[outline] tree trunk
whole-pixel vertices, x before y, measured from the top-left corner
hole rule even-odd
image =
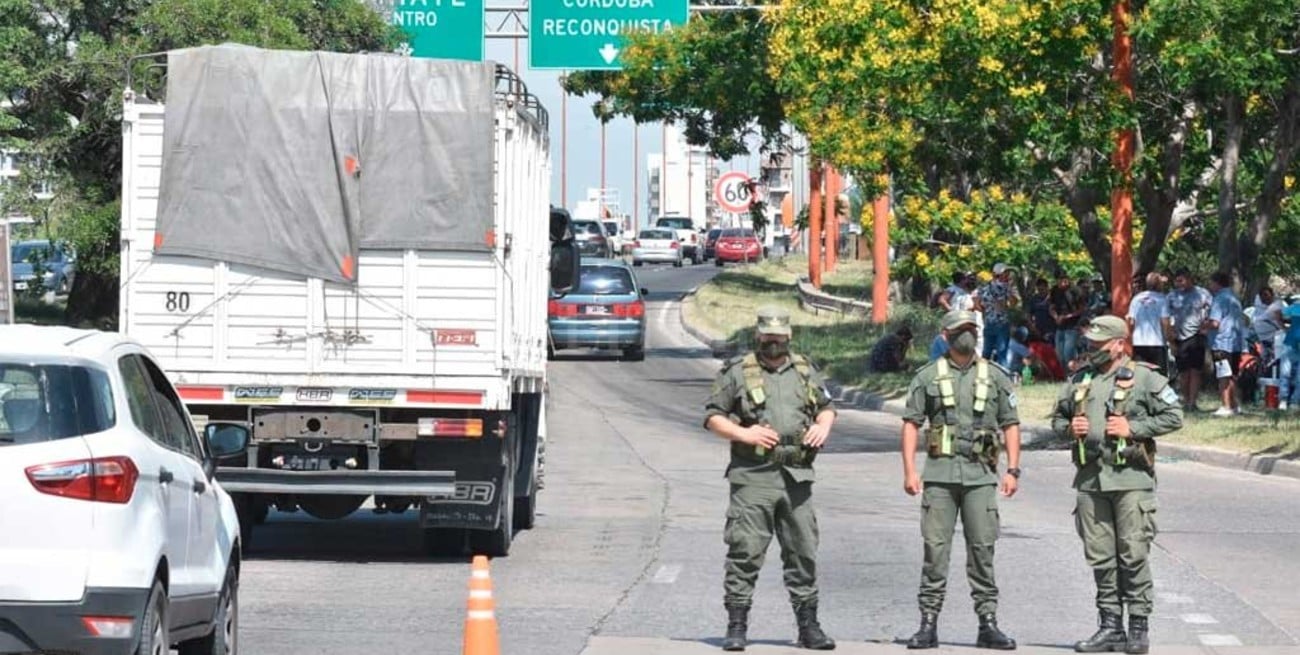
[[[1238,240],[1237,180],[1244,129],[1244,118],[1242,114],[1242,100],[1235,96],[1229,96],[1224,103],[1224,143],[1222,153],[1222,166],[1218,199],[1219,234],[1218,257],[1220,270],[1236,275],[1240,272]]]
[[[1098,193],[1092,188],[1076,188],[1067,192],[1066,202],[1079,227],[1080,236],[1097,270],[1109,286],[1111,270],[1111,250],[1109,236],[1103,228],[1097,215]]]
[[[1268,271],[1260,270],[1259,259],[1270,230],[1281,211],[1281,204],[1286,194],[1285,179],[1300,146],[1300,82],[1294,81],[1288,85],[1280,106],[1277,128],[1272,140],[1273,155],[1263,182],[1260,194],[1256,200],[1256,210],[1250,218],[1245,232],[1240,238],[1240,254],[1241,268],[1250,281],[1249,292],[1252,297],[1265,282]]]
[[[1135,185],[1145,218],[1146,228],[1135,256],[1134,279],[1140,279],[1156,269],[1161,251],[1179,225],[1175,223],[1174,217],[1180,201],[1180,182],[1186,141],[1192,122],[1200,112],[1197,103],[1189,101],[1184,107],[1177,124],[1164,147],[1159,177],[1153,172],[1138,178]]]

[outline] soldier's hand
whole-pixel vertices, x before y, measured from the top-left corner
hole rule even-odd
[[[913,496],[918,495],[922,490],[922,482],[919,476],[914,472],[906,475],[904,487],[906,494]]]
[[[1008,474],[1004,474],[1001,485],[1001,492],[1003,496],[1010,497],[1014,496],[1018,489],[1018,481],[1015,476]]]
[[[1071,433],[1077,438],[1083,438],[1087,436],[1089,429],[1089,423],[1087,417],[1079,416],[1072,419],[1071,424]]]
[[[769,427],[756,425],[744,429],[742,436],[744,443],[751,445],[772,448],[779,443],[780,439],[779,434]]]
[[[826,441],[829,435],[829,428],[815,423],[809,427],[804,436],[803,440],[803,444],[813,448],[820,448]]]
[[[1131,436],[1131,426],[1125,416],[1111,416],[1107,418],[1106,429],[1106,434],[1112,436],[1120,438],[1127,438]]]

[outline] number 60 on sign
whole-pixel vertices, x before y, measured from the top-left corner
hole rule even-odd
[[[737,171],[731,171],[720,176],[714,186],[714,199],[723,210],[735,213],[740,213],[749,211],[753,201],[751,188],[753,183],[747,174]]]

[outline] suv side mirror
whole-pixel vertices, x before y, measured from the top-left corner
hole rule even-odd
[[[249,444],[251,437],[250,431],[246,425],[239,423],[211,422],[205,428],[205,437],[209,451],[213,459],[218,461],[230,459],[245,453]]]

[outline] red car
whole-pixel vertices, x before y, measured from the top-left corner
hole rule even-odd
[[[727,262],[755,262],[761,260],[763,255],[763,247],[751,228],[726,228],[718,236],[715,248],[715,265],[721,267]]]

